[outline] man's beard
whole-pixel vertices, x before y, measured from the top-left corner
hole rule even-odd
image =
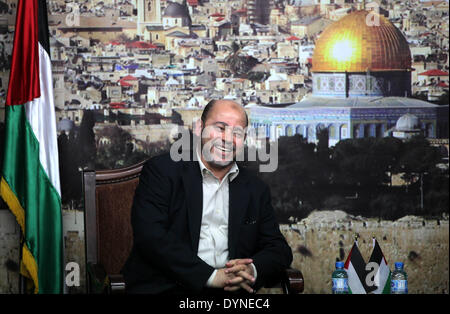
[[[216,140],[206,139],[201,138],[201,153],[205,161],[214,168],[221,169],[225,168],[235,161],[235,156],[236,156],[235,152],[236,150],[233,144],[228,143],[224,142],[220,139]],[[221,155],[221,158],[218,158],[217,153],[218,151],[226,155],[225,156]],[[211,153],[211,149],[213,149],[215,153]]]

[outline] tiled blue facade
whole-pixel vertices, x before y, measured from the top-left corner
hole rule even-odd
[[[312,74],[313,84],[313,95],[324,97],[371,97],[378,96],[382,97],[395,96],[403,97],[410,96],[411,76],[410,71],[391,71],[387,72],[348,73],[338,73],[316,72]]]
[[[437,109],[433,107],[416,108],[407,106],[394,108],[386,107],[372,108],[374,107],[363,107],[353,108],[349,106],[341,108],[310,107],[308,108],[270,108],[257,106],[250,109],[250,125],[255,128],[262,127],[267,137],[274,140],[281,136],[291,136],[297,134],[303,135],[310,142],[317,142],[317,134],[320,129],[327,128],[329,133],[329,146],[335,145],[340,140],[348,138],[377,137],[383,137],[387,136],[389,130],[393,128],[400,117],[407,113],[415,115],[419,118],[422,124],[422,129],[427,137],[432,138],[436,138],[436,131]]]

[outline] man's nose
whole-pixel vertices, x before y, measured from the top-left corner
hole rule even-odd
[[[233,140],[233,129],[228,127],[226,127],[224,132],[222,134],[222,139],[226,142],[232,142]]]

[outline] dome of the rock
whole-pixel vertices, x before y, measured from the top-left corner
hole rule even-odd
[[[325,29],[317,40],[312,60],[312,72],[341,72],[394,71],[411,70],[411,55],[408,43],[398,28],[393,25],[387,18],[374,12],[362,10],[353,12],[342,18]]]

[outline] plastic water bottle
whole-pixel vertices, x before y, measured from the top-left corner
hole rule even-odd
[[[336,270],[332,273],[332,294],[348,294],[348,276],[346,271],[344,268],[344,262],[336,262],[335,266]]]
[[[403,270],[403,266],[404,266],[403,262],[395,262],[395,269],[392,274],[391,281],[391,294],[408,294],[407,276],[406,272]]]

